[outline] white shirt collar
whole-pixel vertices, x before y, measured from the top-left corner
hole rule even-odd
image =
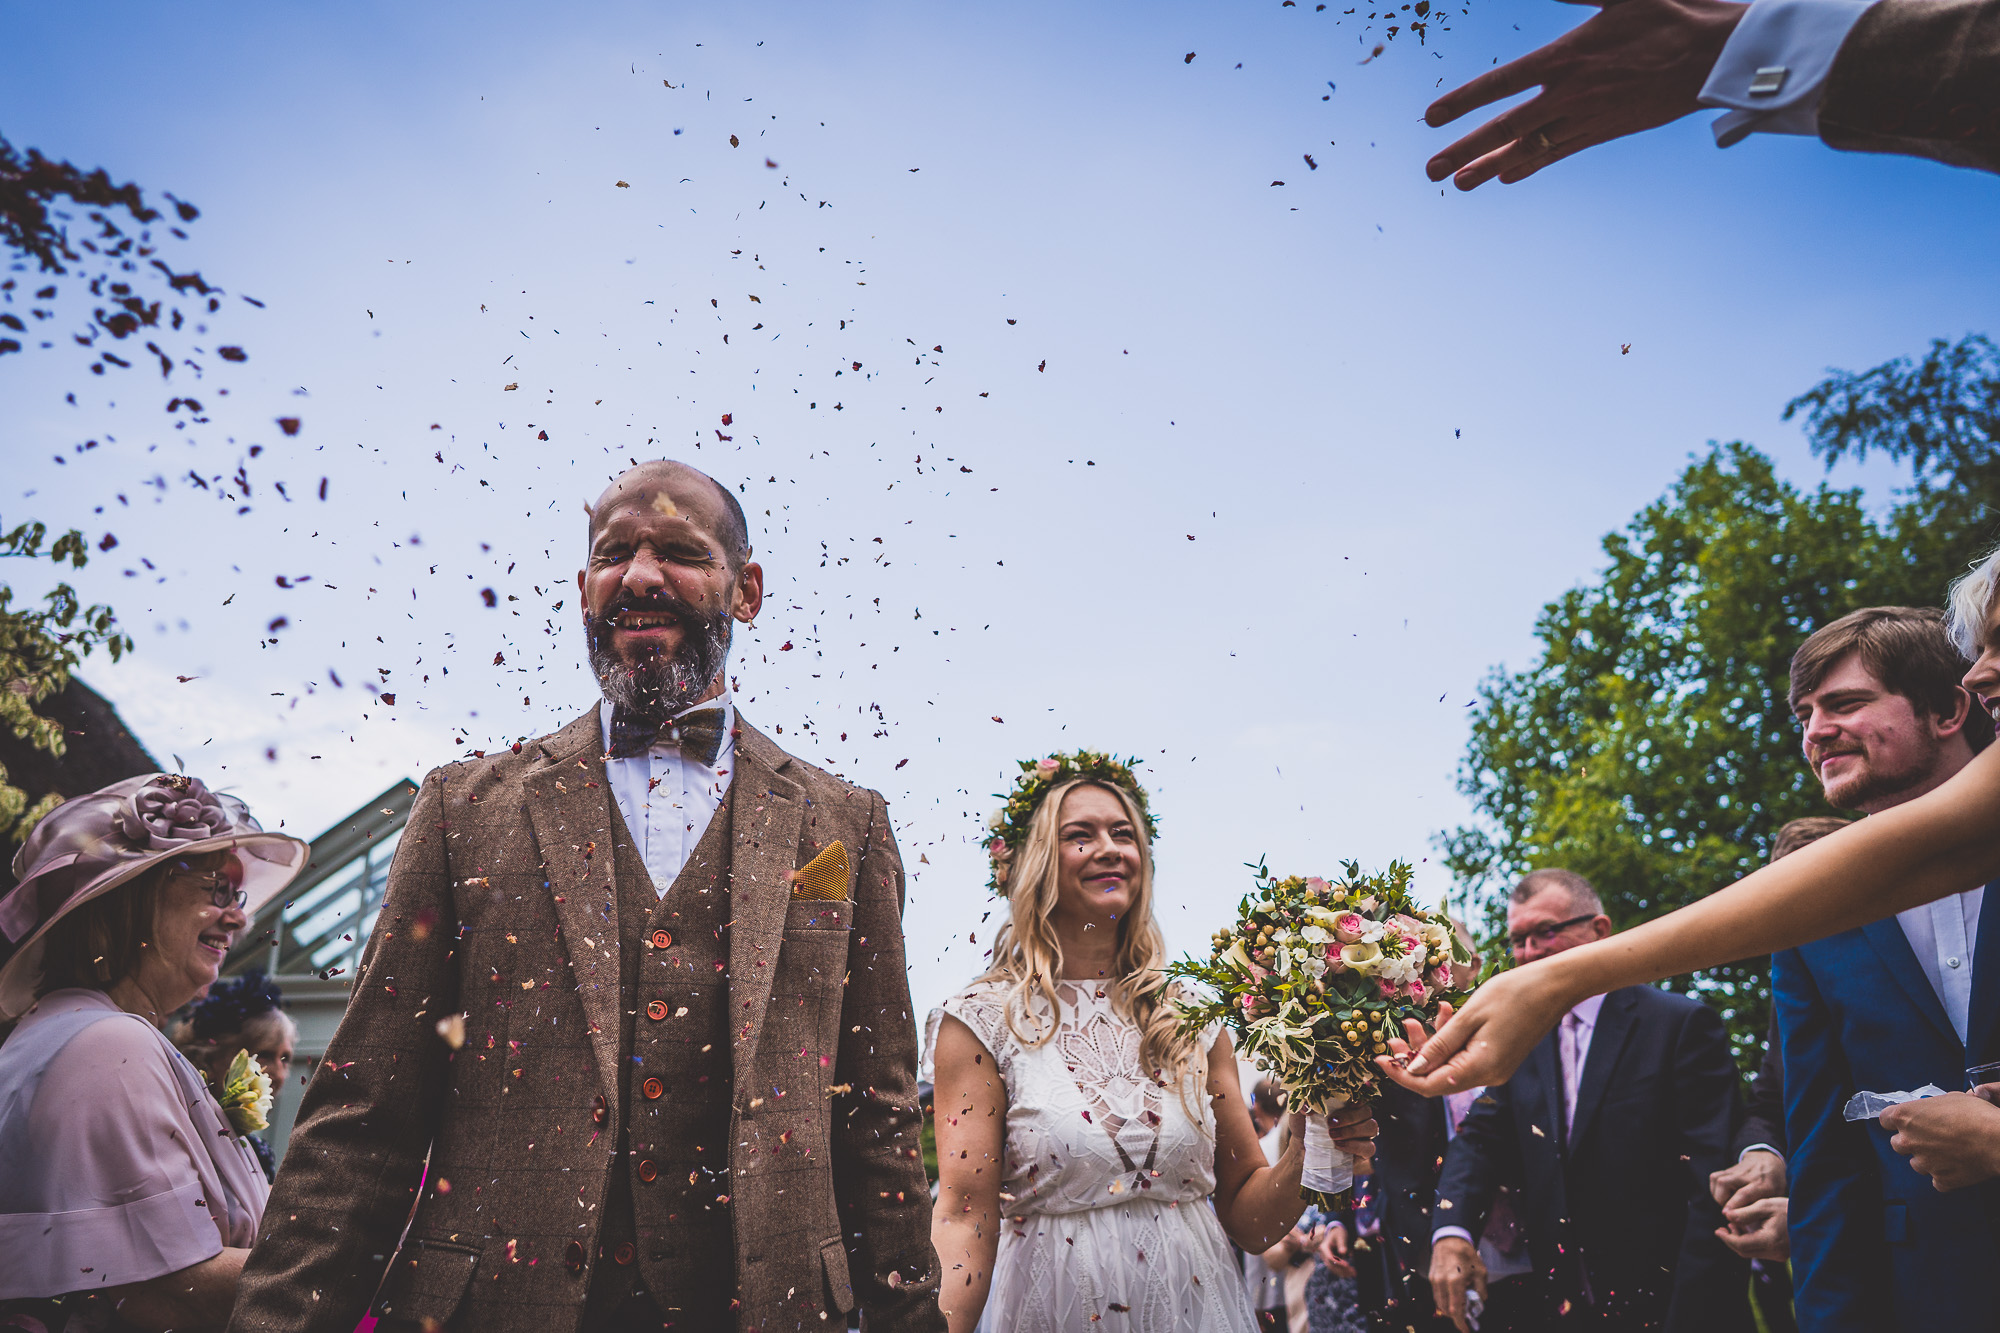
[[[732,693],[726,685],[721,695],[690,706],[672,715],[676,718],[692,712],[710,708],[720,708],[724,711],[722,747],[720,753],[726,754],[733,748],[732,735],[735,724]],[[611,730],[613,706],[608,699],[600,699],[600,731],[604,751],[608,754],[611,744]]]

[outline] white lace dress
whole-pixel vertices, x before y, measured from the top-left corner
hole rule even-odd
[[[1025,1047],[1004,1020],[1007,983],[976,983],[929,1014],[925,1049],[933,1051],[942,1014],[956,1016],[984,1044],[999,1066],[1007,1098],[1002,1195],[1004,1217],[995,1269],[980,1328],[1001,1333],[1253,1333],[1255,1326],[1236,1260],[1213,1209],[1215,1125],[1199,1074],[1190,1071],[1179,1091],[1150,1081],[1140,1069],[1138,1029],[1117,1015],[1101,987],[1092,983],[1062,983],[1060,1026],[1051,1041]],[[1203,1033],[1202,1050],[1211,1048],[1216,1033]]]

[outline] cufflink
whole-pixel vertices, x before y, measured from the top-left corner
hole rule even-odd
[[[1789,72],[1788,67],[1782,66],[1757,68],[1748,87],[1748,93],[1753,96],[1764,96],[1775,95],[1782,89]]]

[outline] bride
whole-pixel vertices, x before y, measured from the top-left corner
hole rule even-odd
[[[1260,1253],[1289,1232],[1302,1211],[1300,1124],[1276,1164],[1266,1163],[1249,1116],[1230,1040],[1217,1025],[1194,1037],[1181,1032],[1161,974],[1166,949],[1153,915],[1152,821],[1144,792],[1123,762],[1082,751],[1030,762],[993,827],[994,890],[1006,898],[1011,918],[996,937],[991,969],[928,1016],[940,1175],[931,1235],[944,1269],[939,1296],[951,1331],[1068,1332],[1093,1326],[1146,1333],[1252,1333],[1255,1323],[1229,1243]],[[1340,1146],[1365,1158],[1376,1129],[1365,1106],[1349,1109],[1333,1127]]]

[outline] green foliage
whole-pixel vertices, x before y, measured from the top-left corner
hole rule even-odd
[[[84,606],[68,583],[58,584],[38,606],[13,607],[13,588],[0,582],[0,723],[18,740],[57,757],[64,753],[65,741],[61,726],[35,712],[33,708],[66,686],[72,670],[93,650],[102,646],[115,662],[133,646],[130,638],[117,629],[112,610],[104,605]],[[0,536],[0,557],[35,559],[43,557],[81,569],[87,564],[88,550],[82,534],[74,529],[62,535],[44,552],[47,529],[41,522],[27,522]],[[9,846],[19,842],[38,819],[62,799],[55,793],[31,793],[13,785],[4,767],[0,765],[0,834]]]
[[[1809,633],[1852,610],[1869,605],[1938,605],[1948,582],[1993,539],[2000,482],[2000,347],[1975,334],[1954,345],[1937,340],[1922,360],[1899,359],[1862,373],[1837,371],[1786,407],[1786,417],[1802,412],[1814,452],[1829,464],[1879,451],[1911,466],[1914,484],[1880,518],[1869,515],[1857,490],[1801,490],[1779,479],[1769,458],[1742,443],[1717,447],[1687,468],[1665,495],[1602,543],[1609,563],[1595,580],[1546,605],[1536,622],[1541,656],[1520,673],[1496,668],[1485,681],[1458,783],[1475,808],[1475,822],[1439,836],[1464,900],[1483,916],[1490,949],[1500,949],[1507,889],[1527,869],[1559,864],[1591,879],[1621,929],[1703,897],[1762,864],[1785,821],[1828,811],[1802,758],[1787,701],[1789,657]],[[1747,1069],[1769,1024],[1768,968],[1760,958],[1670,982],[1716,1006]]]
[[[1596,583],[1571,590],[1545,608],[1536,626],[1543,656],[1520,674],[1496,670],[1485,683],[1459,782],[1481,819],[1444,837],[1447,860],[1463,887],[1485,907],[1491,935],[1500,931],[1507,887],[1528,868],[1560,864],[1596,884],[1614,921],[1623,929],[1704,896],[1760,865],[1784,821],[1825,811],[1816,783],[1802,763],[1787,700],[1789,656],[1811,631],[1862,605],[1935,603],[1952,568],[1909,563],[1896,525],[1872,522],[1857,491],[1802,491],[1778,479],[1768,457],[1734,443],[1689,466],[1667,494],[1603,543],[1610,563]],[[1760,959],[1678,980],[1719,1008],[1741,1055],[1760,1043],[1769,1020],[1767,970]]]

